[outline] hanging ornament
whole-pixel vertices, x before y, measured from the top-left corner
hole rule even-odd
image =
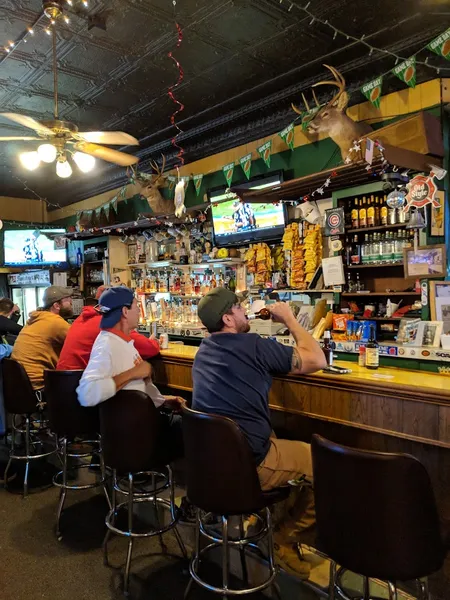
[[[258,152],[268,168],[270,168],[271,160],[271,154],[272,140],[269,140],[269,141],[263,144],[259,147],[257,149]]]
[[[361,91],[364,96],[377,108],[379,108],[381,99],[382,91],[382,87],[383,77],[381,76],[367,83],[361,87]]]
[[[179,72],[178,80],[175,84],[169,87],[168,92],[169,97],[178,107],[176,111],[171,115],[170,120],[171,124],[177,129],[177,133],[171,140],[173,146],[178,149],[177,157],[180,161],[180,165],[184,165],[184,150],[177,142],[177,136],[183,131],[176,122],[176,117],[180,112],[184,110],[184,105],[173,95],[173,90],[179,87],[184,78],[184,72],[178,60],[173,55],[172,51],[170,51],[167,56],[172,60],[173,60]],[[179,48],[183,39],[182,29],[176,21],[175,25],[177,30],[178,36],[176,48]]]
[[[241,166],[247,179],[249,180],[250,179],[250,175],[252,162],[252,154],[250,153],[239,159],[239,161]]]
[[[193,180],[196,193],[197,198],[199,196],[203,178],[203,174],[198,174],[193,176]]]
[[[278,134],[290,149],[292,152],[294,149],[294,123],[292,123],[289,125]]]
[[[228,188],[230,186],[232,181],[235,163],[234,165],[234,162],[226,165],[222,168],[227,184]]]
[[[183,179],[180,179],[175,187],[175,195],[174,199],[175,209],[175,215],[178,219],[187,211],[184,204],[185,196],[185,183]]]
[[[416,84],[416,60],[415,56],[412,57],[396,66],[392,69],[392,73],[405,83],[410,87],[414,88]]]

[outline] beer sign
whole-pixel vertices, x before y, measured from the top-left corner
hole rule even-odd
[[[437,187],[434,181],[435,174],[432,171],[429,176],[419,175],[413,178],[408,185],[408,193],[406,197],[407,204],[404,209],[406,213],[412,206],[417,208],[421,208],[430,203],[435,207],[439,207],[440,205],[439,201],[436,197]]]

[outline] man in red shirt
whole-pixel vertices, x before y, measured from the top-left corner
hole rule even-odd
[[[84,370],[88,364],[93,345],[100,331],[100,323],[102,315],[95,310],[94,306],[85,306],[79,316],[74,322],[70,328],[65,340],[57,365],[57,370]],[[140,334],[136,331],[132,331],[130,335],[134,341],[135,347],[143,359],[148,359],[157,355],[160,349],[157,341]],[[101,295],[109,286],[100,286],[97,292],[96,297],[97,301]]]

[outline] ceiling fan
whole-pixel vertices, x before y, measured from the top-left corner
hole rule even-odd
[[[72,174],[72,168],[68,160],[70,155],[80,170],[86,173],[92,170],[95,164],[95,157],[124,167],[133,165],[139,161],[138,157],[103,146],[102,144],[123,146],[140,144],[136,138],[124,132],[118,131],[109,131],[80,132],[75,124],[64,120],[60,120],[58,106],[58,75],[56,49],[56,20],[63,15],[63,0],[43,0],[44,15],[50,19],[53,39],[52,49],[53,55],[54,99],[54,120],[38,121],[29,116],[13,113],[0,113],[0,116],[35,131],[36,136],[10,136],[0,137],[0,141],[46,141],[34,151],[22,153],[19,157],[24,167],[30,170],[34,170],[39,167],[41,161],[48,163],[56,161],[56,172],[59,177],[66,178]]]

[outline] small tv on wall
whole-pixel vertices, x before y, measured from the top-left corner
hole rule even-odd
[[[67,251],[65,245],[60,243],[59,237],[65,233],[65,229],[13,229],[11,230],[4,230],[4,262],[5,266],[48,266],[66,262],[67,260]]]
[[[222,189],[209,192],[209,199],[211,203],[211,210],[215,244],[219,246],[241,245],[252,242],[275,240],[282,237],[286,222],[286,211],[283,203],[275,205],[271,203],[265,204],[242,203],[236,195],[223,188]],[[246,183],[245,187],[254,190],[273,186],[282,181],[281,176],[277,175]]]

